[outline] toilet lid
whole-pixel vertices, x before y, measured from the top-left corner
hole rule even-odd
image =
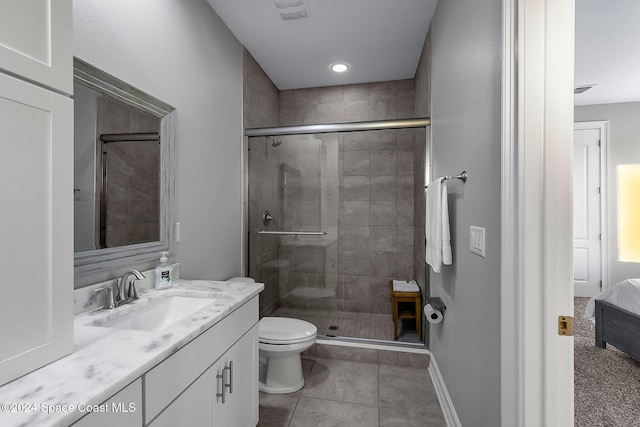
[[[259,340],[265,342],[289,342],[315,337],[317,330],[316,326],[308,322],[299,319],[279,317],[263,317],[259,323]]]

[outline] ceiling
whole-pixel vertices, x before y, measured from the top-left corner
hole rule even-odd
[[[437,0],[305,0],[308,12],[308,17],[286,20],[282,18],[274,0],[207,0],[238,39],[248,50],[279,89],[290,89],[406,79],[414,77],[424,42]],[[352,67],[342,75],[329,70],[329,64],[346,60]],[[281,3],[296,4],[303,0],[276,0]]]
[[[598,84],[583,94],[575,95],[575,105],[583,105],[640,101],[640,0],[576,0],[575,85]]]
[[[405,79],[414,77],[426,34],[438,0],[207,0],[239,40],[254,57],[280,90]],[[575,86],[597,84],[591,89],[574,97],[577,105],[640,101],[640,0],[576,0]],[[341,75],[330,71],[329,64],[339,61],[349,62],[352,68]],[[279,13],[306,8],[308,17],[284,20]],[[276,1],[282,6],[295,5],[290,9],[276,8]]]

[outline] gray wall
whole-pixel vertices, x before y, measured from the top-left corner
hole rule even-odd
[[[177,219],[182,225],[181,241],[170,260],[181,262],[181,276],[185,278],[225,279],[240,274],[242,86],[242,47],[205,0],[174,1],[165,0],[128,2],[124,1],[94,2],[73,0],[73,29],[74,55],[172,105],[177,109],[178,168],[177,173]],[[105,274],[85,276],[76,281],[76,286],[105,280]]]
[[[465,186],[459,181],[449,181],[449,208],[453,253],[453,266],[444,266],[441,274],[431,273],[431,295],[441,297],[447,305],[444,321],[431,327],[431,349],[463,426],[500,426],[500,267],[501,89],[501,0],[487,0],[476,2],[461,0],[439,1],[431,27],[431,76],[433,178],[468,170],[469,178]],[[469,225],[486,227],[486,259],[469,252]]]
[[[609,249],[610,281],[609,285],[613,285],[625,279],[640,277],[640,263],[619,262],[617,250],[618,241],[617,230],[617,188],[616,167],[620,164],[640,164],[640,102],[582,106],[575,108],[575,122],[609,120],[609,154],[607,169],[608,191],[608,212],[609,218],[607,231],[609,236]]]

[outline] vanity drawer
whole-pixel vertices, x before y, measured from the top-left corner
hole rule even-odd
[[[145,423],[149,423],[154,418],[205,371],[245,333],[258,322],[258,297],[256,296],[219,322],[204,332],[184,347],[149,371],[144,375],[145,405]]]

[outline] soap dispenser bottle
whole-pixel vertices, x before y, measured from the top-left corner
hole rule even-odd
[[[172,271],[173,267],[167,262],[168,260],[167,258],[168,252],[162,252],[162,256],[160,259],[160,264],[155,268],[156,279],[155,288],[159,290],[164,289],[171,287],[172,283]]]

